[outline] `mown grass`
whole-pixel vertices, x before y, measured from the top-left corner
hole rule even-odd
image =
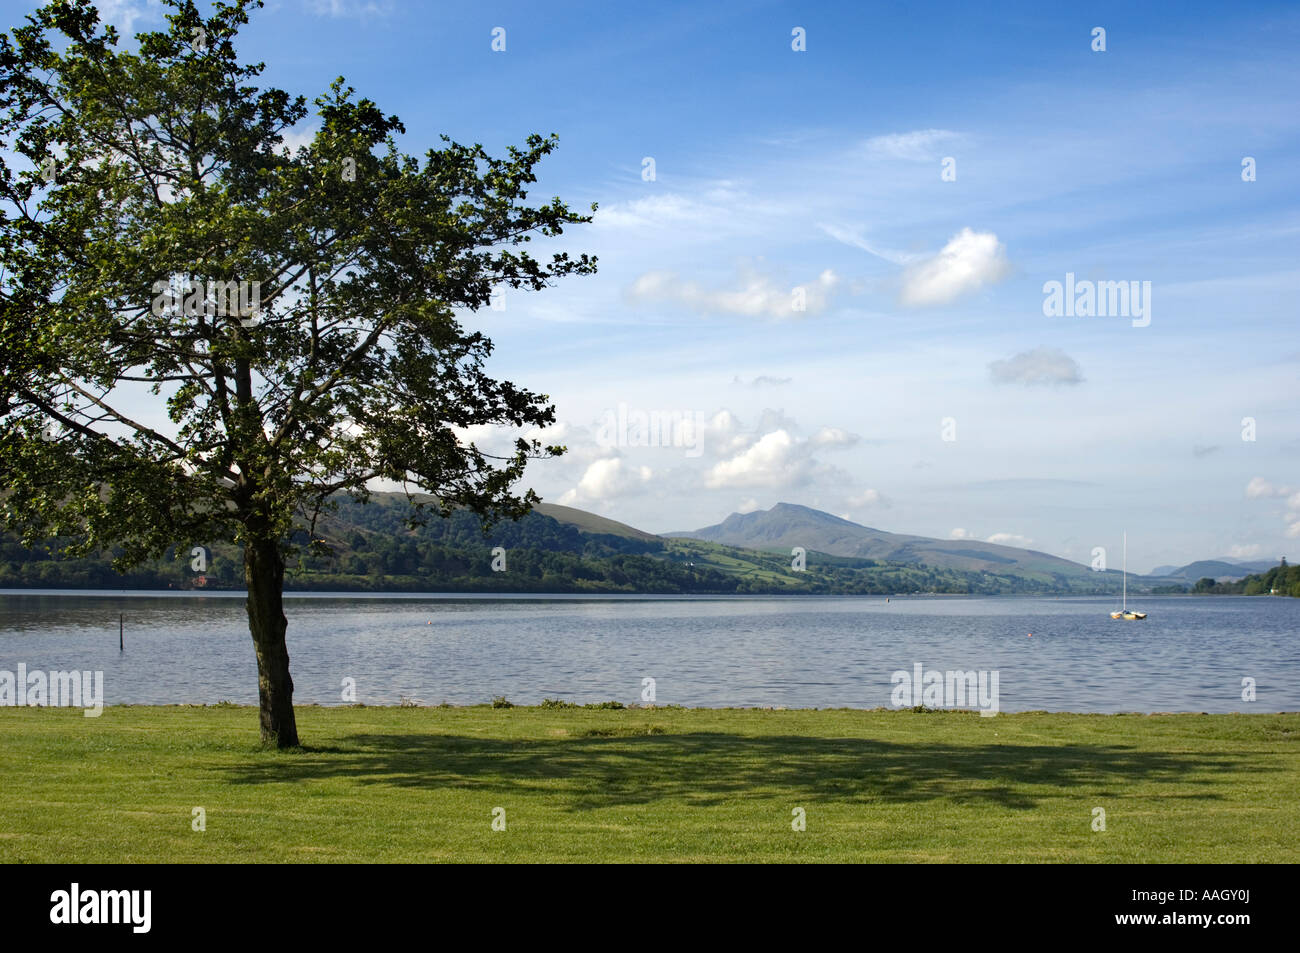
[[[0,860],[8,862],[751,861],[1300,862],[1300,715],[1178,715],[969,714],[902,711],[529,708],[301,708],[298,720],[306,748],[285,753],[256,745],[257,715],[252,707],[109,707],[97,720],[67,709],[0,708]],[[206,811],[206,832],[191,829],[195,806]],[[506,831],[492,831],[493,808],[505,809]],[[1092,830],[1096,806],[1106,810],[1106,831]],[[806,831],[791,830],[795,807],[806,813]]]

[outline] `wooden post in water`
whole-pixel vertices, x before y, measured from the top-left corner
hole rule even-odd
[[[119,613],[119,652],[124,651],[123,623],[123,614]]]

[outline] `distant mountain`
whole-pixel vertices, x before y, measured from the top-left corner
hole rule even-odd
[[[1249,575],[1266,571],[1276,564],[1270,560],[1241,561],[1224,559],[1201,560],[1193,562],[1181,567],[1165,566],[1158,567],[1146,575],[1148,579],[1156,577],[1194,582],[1207,577],[1220,581],[1227,580],[1234,581],[1242,579]]]
[[[1274,560],[1245,560],[1227,557],[1223,557],[1216,561],[1229,563],[1243,569],[1249,570],[1253,573],[1260,572],[1264,572],[1274,567],[1278,563]]]
[[[1011,561],[992,570],[973,571],[810,552],[806,568],[793,566],[789,551],[734,547],[701,539],[666,539],[597,515],[564,506],[542,504],[521,520],[499,522],[485,534],[480,519],[466,510],[455,510],[446,520],[431,512],[423,523],[410,525],[411,509],[403,495],[374,492],[366,506],[340,496],[337,507],[322,513],[311,534],[296,531],[293,541],[301,548],[286,571],[288,590],[415,592],[563,592],[888,595],[907,593],[1090,593],[1119,587],[1115,574],[1074,576],[1025,573]],[[76,559],[57,559],[43,547],[29,549],[0,532],[0,588],[237,589],[243,585],[242,554],[234,544],[213,542],[202,574],[191,569],[189,549],[171,553],[120,577],[108,562],[118,551]],[[841,522],[825,514],[806,511],[826,520]],[[306,546],[313,539],[324,549]]]
[[[722,523],[699,530],[666,534],[671,537],[706,540],[732,546],[789,553],[793,547],[800,546],[808,551],[838,556],[871,559],[906,565],[920,565],[971,572],[994,572],[1045,581],[1058,579],[1103,581],[1110,573],[1095,573],[1090,567],[1042,552],[973,540],[945,540],[893,533],[861,525],[806,506],[780,502],[769,510],[730,515]]]

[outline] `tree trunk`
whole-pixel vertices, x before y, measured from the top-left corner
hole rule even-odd
[[[292,700],[293,685],[289,670],[289,659],[285,637],[288,622],[283,613],[283,596],[284,560],[277,541],[249,539],[244,548],[245,576],[248,593],[247,610],[250,631],[255,646],[259,676],[260,729],[263,743],[281,748],[297,747],[299,743]]]

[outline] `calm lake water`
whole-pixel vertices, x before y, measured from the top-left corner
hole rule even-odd
[[[1136,605],[1150,614],[1145,622],[1112,621],[1106,598],[807,597],[377,597],[313,594],[288,598],[289,644],[296,702],[341,705],[343,679],[355,679],[358,702],[392,705],[404,697],[426,704],[485,702],[500,694],[519,704],[546,699],[640,702],[644,677],[655,679],[656,703],[694,706],[889,707],[892,673],[921,663],[928,669],[997,670],[1002,711],[1276,711],[1300,709],[1300,599],[1257,597],[1142,597]],[[34,592],[0,591],[0,670],[103,670],[106,704],[256,702],[256,667],[241,594]],[[1242,701],[1244,677],[1256,679],[1257,701]],[[118,649],[118,613],[125,615],[125,652]]]

